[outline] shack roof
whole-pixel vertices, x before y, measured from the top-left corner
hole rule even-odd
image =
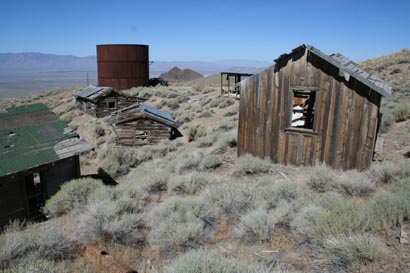
[[[391,84],[383,80],[379,77],[375,75],[370,73],[351,60],[339,53],[335,53],[330,55],[325,54],[316,48],[310,45],[302,44],[302,45],[292,50],[292,52],[285,54],[283,54],[273,61],[277,63],[302,50],[308,50],[325,61],[338,68],[339,70],[339,76],[344,77],[348,82],[350,77],[352,77],[366,85],[381,95],[384,96],[390,100],[395,101],[395,99],[392,94],[392,89]]]
[[[111,114],[111,122],[115,124],[120,124],[144,117],[147,117],[157,121],[165,124],[171,127],[177,128],[178,124],[174,121],[170,114],[164,111],[162,111],[152,106],[148,105],[144,103],[138,103],[140,104],[135,104],[125,108],[116,111]]]
[[[91,85],[76,94],[73,95],[77,98],[80,98],[96,102],[108,95],[112,93],[114,89],[110,87],[105,87],[93,86]]]
[[[77,134],[63,122],[58,119],[44,104],[34,104],[4,109],[0,113],[0,177],[26,170],[92,150],[94,147],[83,140],[79,139]]]
[[[267,68],[255,67],[231,67],[220,73],[223,74],[231,74],[242,75],[246,75],[250,76],[261,72]]]

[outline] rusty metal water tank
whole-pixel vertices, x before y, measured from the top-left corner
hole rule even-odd
[[[132,87],[144,86],[148,86],[149,80],[149,50],[148,45],[124,44],[106,44],[104,45],[97,45],[97,47],[98,86],[103,86],[112,87],[116,89],[128,89]]]

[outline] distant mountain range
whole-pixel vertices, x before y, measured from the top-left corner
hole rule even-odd
[[[51,72],[66,71],[96,71],[97,67],[96,56],[80,57],[69,55],[61,55],[37,53],[0,53],[0,73],[3,74],[28,73]],[[231,60],[224,60],[211,62],[203,61],[154,61],[150,66],[150,76],[153,77],[160,75],[162,73],[167,71],[176,66],[182,69],[191,69],[204,75],[208,75],[216,73],[233,66],[264,67],[268,67],[274,63],[269,61],[240,60],[233,59]]]

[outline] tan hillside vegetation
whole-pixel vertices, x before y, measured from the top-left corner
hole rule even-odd
[[[274,164],[268,160],[246,155],[237,159],[236,147],[239,100],[220,96],[219,88],[196,82],[190,86],[181,86],[133,88],[124,92],[147,98],[147,103],[170,113],[179,124],[184,137],[154,145],[131,147],[116,146],[107,118],[96,119],[76,109],[72,94],[78,90],[58,90],[9,102],[3,106],[40,102],[45,102],[82,137],[96,145],[96,151],[81,158],[82,173],[94,173],[101,166],[121,183],[117,186],[104,186],[98,181],[83,179],[68,182],[56,195],[45,204],[44,211],[51,219],[41,224],[29,224],[24,227],[18,223],[11,224],[0,236],[0,263],[7,272],[99,272],[81,255],[84,244],[94,244],[105,250],[140,272],[146,273],[169,272],[217,273],[228,272],[287,272],[407,272],[410,267],[410,246],[400,244],[401,226],[410,219],[410,162],[403,154],[410,149],[410,117],[398,122],[398,107],[406,97],[401,91],[398,103],[383,103],[386,118],[390,113],[392,118],[385,123],[381,135],[384,139],[383,162],[376,162],[366,172],[332,170],[325,166],[299,167]]]

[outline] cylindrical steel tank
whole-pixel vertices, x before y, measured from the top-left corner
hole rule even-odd
[[[100,86],[112,87],[116,89],[128,89],[132,87],[144,86],[148,86],[149,80],[149,50],[148,45],[120,44],[108,44],[104,45],[97,45],[98,84]]]

